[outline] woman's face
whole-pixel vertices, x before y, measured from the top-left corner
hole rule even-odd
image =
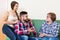
[[[15,4],[14,9],[16,12],[18,9],[18,4]]]
[[[52,21],[50,15],[48,13],[47,16],[46,21],[48,22]]]

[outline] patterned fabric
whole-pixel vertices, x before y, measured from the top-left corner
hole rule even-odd
[[[51,24],[50,25],[46,22],[43,23],[41,29],[40,27],[40,32],[47,34],[51,34],[52,36],[50,37],[57,37],[58,35],[60,25],[55,21],[56,22],[54,22]]]
[[[28,29],[29,28],[30,28],[35,31],[31,32],[35,35],[34,36],[38,35],[36,33],[36,31],[31,21],[30,21],[26,23],[24,23],[20,21],[21,22],[19,22],[14,25],[15,29],[15,33],[22,35],[26,35],[25,34],[27,35],[31,33],[27,31]]]

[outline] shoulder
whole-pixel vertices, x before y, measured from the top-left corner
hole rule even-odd
[[[45,21],[41,24],[44,25],[48,24],[47,23],[47,21]]]
[[[5,11],[3,17],[7,17],[9,14],[9,12],[7,11]]]
[[[59,23],[55,21],[54,20],[53,25],[59,25]]]
[[[5,14],[8,14],[9,12],[10,11],[6,11]]]
[[[5,15],[9,15],[9,12],[11,11],[5,11]]]
[[[56,27],[59,28],[60,26],[60,24],[59,23],[55,21],[53,24],[55,28]]]

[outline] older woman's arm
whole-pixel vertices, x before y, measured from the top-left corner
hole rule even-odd
[[[59,32],[59,29],[60,25],[58,24],[54,26],[57,28],[54,28],[52,33],[50,34],[40,33],[41,38],[42,37],[44,36],[53,37],[57,37]]]

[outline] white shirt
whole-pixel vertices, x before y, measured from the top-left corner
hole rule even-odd
[[[6,21],[13,21],[13,22],[17,20],[18,20],[17,16],[14,16],[12,12],[9,12],[8,20]],[[14,26],[9,24],[8,24],[10,26]]]

